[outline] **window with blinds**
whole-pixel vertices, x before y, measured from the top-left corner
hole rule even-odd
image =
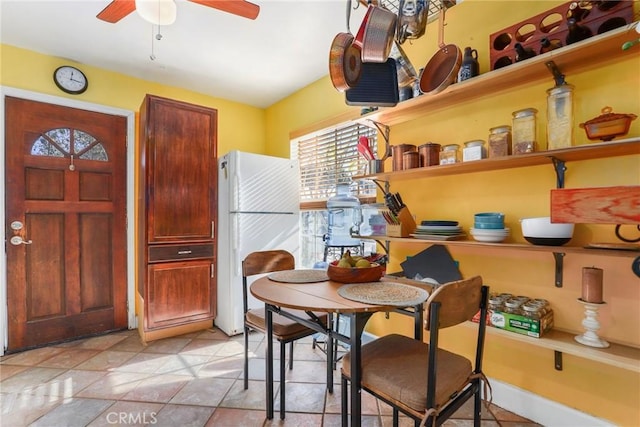
[[[367,161],[359,153],[357,147],[358,141],[361,136],[367,136],[372,153],[377,151],[377,130],[357,123],[344,125],[320,131],[314,134],[304,136],[293,142],[292,147],[296,152],[300,167],[300,198],[302,207],[311,207],[325,201],[336,193],[336,185],[340,183],[351,183],[353,176],[366,174],[367,168]],[[375,199],[375,185],[370,181],[356,181],[351,185],[352,194],[363,201]]]

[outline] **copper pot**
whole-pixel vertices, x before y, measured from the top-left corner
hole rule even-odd
[[[613,113],[611,107],[605,107],[600,111],[604,114],[580,124],[579,125],[580,127],[585,129],[588,139],[595,140],[609,141],[616,137],[626,135],[628,132],[632,121],[636,119],[638,115],[632,114],[621,114]]]

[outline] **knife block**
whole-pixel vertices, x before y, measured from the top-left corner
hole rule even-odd
[[[387,224],[386,230],[387,228],[386,234],[391,237],[408,237],[415,232],[416,224],[413,216],[405,205],[399,212],[397,216],[401,224]]]

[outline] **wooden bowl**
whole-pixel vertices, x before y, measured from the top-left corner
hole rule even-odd
[[[385,272],[385,266],[375,263],[371,266],[367,268],[358,268],[354,267],[350,268],[340,267],[337,266],[337,260],[328,265],[327,274],[330,280],[342,283],[357,283],[374,282],[379,280]]]

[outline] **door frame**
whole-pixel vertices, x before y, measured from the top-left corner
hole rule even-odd
[[[126,233],[127,249],[127,271],[126,276],[128,329],[137,329],[137,319],[135,311],[135,183],[135,112],[128,110],[66,98],[0,85],[0,173],[4,183],[5,171],[5,98],[8,96],[101,113],[127,117],[127,129],[126,166],[127,170],[126,183],[127,188],[126,201],[126,210],[127,228]],[[0,349],[0,356],[3,355],[8,345],[7,279],[7,256],[6,249],[0,258],[0,275],[2,279],[0,285],[0,331],[2,342]],[[3,225],[1,232],[2,241],[8,244],[7,240],[5,222],[5,183],[0,188],[0,221]]]

